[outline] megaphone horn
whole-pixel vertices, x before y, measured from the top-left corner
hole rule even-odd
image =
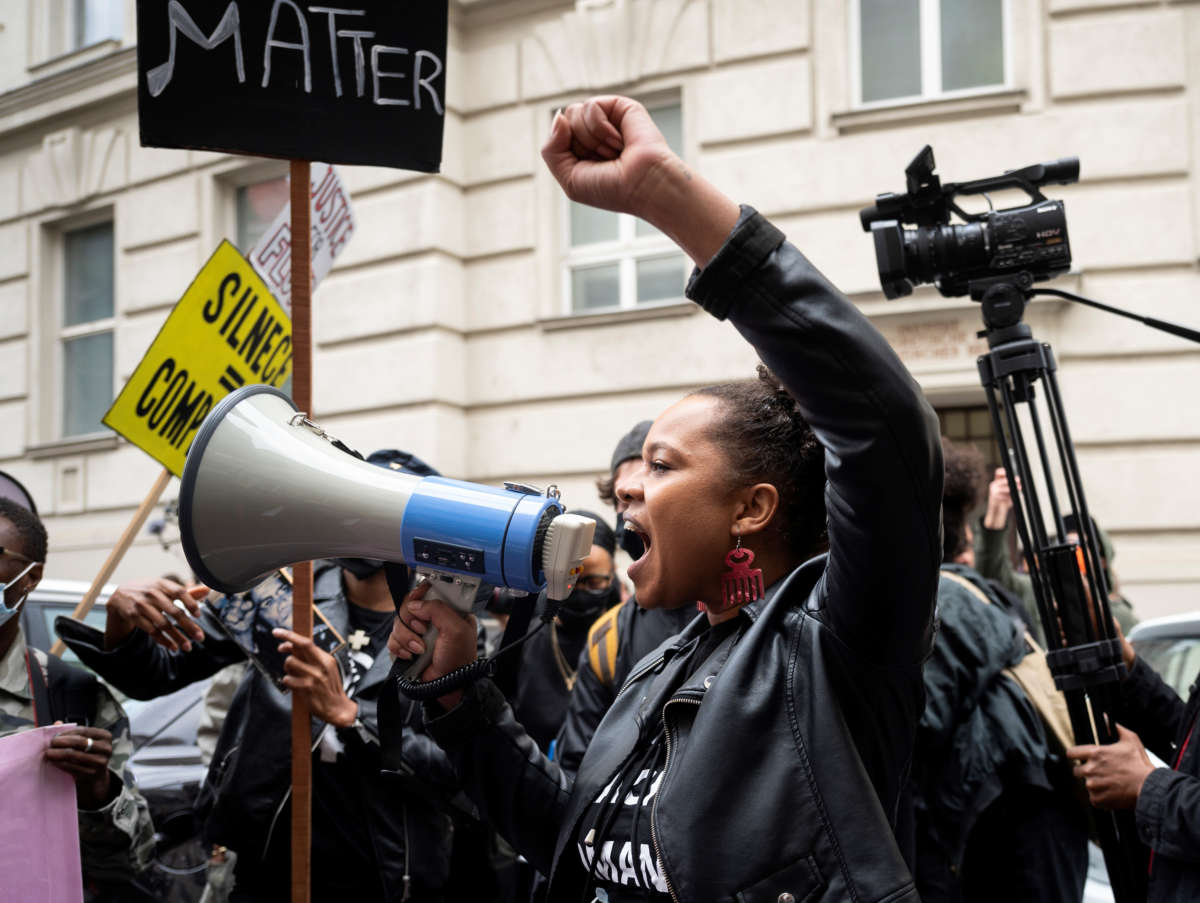
[[[561,599],[571,591],[591,546],[593,520],[564,513],[556,494],[543,495],[512,483],[503,489],[438,477],[421,477],[375,466],[338,448],[329,435],[299,412],[289,397],[275,388],[253,384],[231,393],[210,412],[198,431],[186,459],[179,502],[180,537],[189,563],[200,581],[224,593],[245,592],[279,567],[316,558],[361,557],[400,561],[465,589],[484,582],[537,593],[550,578],[550,598]]]

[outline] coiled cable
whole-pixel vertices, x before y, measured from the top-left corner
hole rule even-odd
[[[405,676],[404,671],[407,664],[398,659],[393,666],[393,681],[398,691],[408,698],[419,701],[435,699],[461,689],[493,673],[496,659],[518,647],[553,621],[562,605],[561,601],[547,599],[544,611],[539,618],[540,623],[536,628],[498,650],[492,656],[476,660],[430,681],[413,680]]]

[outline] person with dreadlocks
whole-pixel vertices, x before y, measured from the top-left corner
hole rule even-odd
[[[623,519],[641,538],[646,552],[627,570],[642,607],[703,606],[704,614],[634,668],[593,737],[573,782],[539,751],[486,679],[426,704],[426,722],[484,814],[548,879],[552,901],[858,900],[916,903],[916,890],[893,837],[893,823],[924,698],[920,666],[932,643],[932,615],[939,560],[942,465],[936,417],[896,355],[873,326],[763,216],[734,202],[676,158],[641,103],[611,95],[572,105],[556,116],[542,156],[570,200],[640,216],[673,238],[698,266],[687,293],[717,319],[731,321],[764,361],[761,378],[694,391],[658,416],[645,439],[640,468],[617,489],[629,503]],[[475,658],[474,625],[418,588],[406,598],[388,644],[395,654],[408,658],[424,648],[421,637],[430,622],[441,630],[423,679],[434,679]]]

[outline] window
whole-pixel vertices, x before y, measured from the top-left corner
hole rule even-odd
[[[937,411],[942,435],[959,444],[973,443],[982,454],[988,468],[987,475],[989,481],[995,467],[1000,466],[999,453],[994,434],[993,425],[989,409],[985,406],[974,406],[970,407],[940,408]]]
[[[278,214],[290,202],[290,190],[288,177],[282,176],[241,186],[236,189],[235,205],[236,209],[236,244],[243,254],[248,255]]]
[[[564,295],[569,313],[581,314],[618,309],[632,309],[642,304],[681,299],[690,267],[686,258],[668,238],[649,224],[628,214],[619,214],[567,201],[567,251],[564,270]],[[680,104],[650,107],[650,112],[674,152],[682,153],[682,114]]]
[[[64,438],[95,433],[101,429],[101,418],[114,400],[114,243],[112,222],[107,222],[63,233],[63,300],[59,334],[62,387],[62,408],[61,433]]]
[[[118,0],[73,0],[72,20],[71,49],[80,49],[110,38],[120,38],[122,31],[122,20],[124,12],[124,4]]]
[[[290,179],[286,176],[278,176],[239,186],[235,189],[235,224],[236,246],[248,258],[254,248],[282,210],[290,204]],[[290,374],[279,389],[290,396],[293,385]]]
[[[858,88],[856,95],[861,105],[905,99],[932,98],[1007,84],[1006,39],[1009,0],[858,0],[852,3],[852,44],[857,54],[857,64],[853,66]]]

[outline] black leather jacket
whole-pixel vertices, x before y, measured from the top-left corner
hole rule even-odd
[[[573,784],[527,738],[494,686],[477,683],[449,713],[426,709],[432,735],[449,751],[468,789],[504,835],[550,879],[549,900],[578,900],[584,876],[574,844],[582,814],[634,749],[643,720],[663,718],[668,730],[667,760],[650,825],[672,898],[678,901],[917,901],[917,895],[891,830],[924,700],[921,665],[930,648],[941,539],[942,459],[936,418],[898,358],[871,324],[765,219],[747,208],[719,254],[689,283],[689,295],[718,319],[729,319],[790,389],[826,450],[829,552],[800,566],[763,599],[743,608],[745,623],[720,646],[704,668],[679,684],[683,655],[705,625],[699,619],[636,669],[596,732]]]
[[[376,705],[393,659],[384,650],[353,691],[362,728],[337,729],[337,735],[361,779],[349,808],[358,806],[378,863],[379,900],[401,900],[406,892],[405,873],[411,874],[412,894],[419,900],[443,888],[449,872],[451,828],[442,802],[457,792],[451,767],[444,754],[428,737],[409,726],[403,729],[403,755],[412,776],[381,775]],[[291,700],[257,669],[250,667],[235,694],[197,804],[205,820],[205,838],[239,852],[239,867],[275,869],[277,861],[263,859],[289,832]],[[187,653],[166,651],[137,630],[118,648],[105,652],[103,634],[79,622],[60,620],[59,633],[79,659],[127,695],[137,699],[154,698],[211,675],[230,664],[245,660],[244,652],[205,617],[200,621],[207,638]],[[317,578],[313,601],[342,637],[348,633],[348,608],[341,590],[340,572],[334,567]],[[341,826],[313,818],[314,850],[320,850],[322,833],[339,831]],[[314,884],[319,883],[321,868],[333,864],[314,862]],[[313,718],[314,743],[326,725]],[[413,726],[420,729],[421,711],[413,706]]]
[[[633,596],[604,615],[589,630],[586,646],[578,659],[576,684],[572,690],[557,739],[554,759],[565,772],[573,776],[577,771],[596,729],[636,665],[666,640],[682,631],[698,615],[693,605],[677,609],[641,609]],[[605,648],[615,631],[615,652],[610,661]],[[593,646],[597,646],[598,674],[590,654]]]

